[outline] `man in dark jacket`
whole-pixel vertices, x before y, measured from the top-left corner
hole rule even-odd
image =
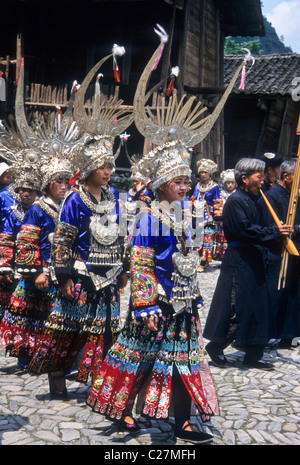
[[[279,343],[279,347],[286,348],[293,348],[292,341],[300,336],[300,258],[293,255],[288,255],[288,263],[286,275],[285,285],[278,288],[281,261],[282,245],[277,242],[268,244],[267,273],[267,279],[269,291],[270,338],[281,339]],[[290,159],[283,162],[280,168],[280,179],[276,185],[272,189],[265,193],[266,197],[280,220],[285,221],[287,217],[296,164],[296,159]],[[299,203],[298,201],[293,228],[292,241],[300,251],[300,220]],[[269,211],[263,198],[261,198],[258,203],[261,208],[261,223],[265,226],[273,225],[274,221]]]
[[[264,245],[270,241],[276,241],[280,243],[282,235],[288,236],[293,228],[286,225],[278,227],[273,225],[265,227],[260,226],[259,211],[257,204],[257,197],[263,182],[265,164],[261,160],[253,159],[241,159],[235,167],[235,177],[238,187],[225,204],[222,218],[225,236],[228,244],[222,263],[220,273],[205,326],[203,336],[210,341],[207,345],[206,349],[213,362],[219,366],[229,366],[223,351],[234,339],[236,345],[245,348],[244,366],[253,368],[272,369],[273,365],[262,360],[263,350],[269,339],[268,316],[268,294],[265,265],[266,251]]]
[[[283,160],[280,154],[276,154],[268,152],[261,155],[260,159],[265,162],[264,177],[264,181],[261,187],[262,191],[266,192],[273,188],[279,180],[280,174],[280,167],[283,161]]]

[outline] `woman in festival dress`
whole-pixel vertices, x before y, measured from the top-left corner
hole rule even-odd
[[[198,208],[197,203],[200,202],[204,204],[204,239],[202,248],[200,252],[201,256],[201,262],[198,271],[202,272],[216,256],[216,237],[219,227],[214,217],[214,203],[216,199],[220,199],[220,189],[217,182],[213,181],[212,176],[217,171],[217,165],[211,159],[201,159],[197,164],[198,174],[200,179],[196,186],[192,196],[193,207],[194,209]],[[197,228],[199,224],[195,223],[195,228]]]
[[[133,188],[130,188],[126,196],[125,206],[125,210],[127,214],[127,219],[129,224],[129,228],[133,224],[142,202],[149,203],[153,200],[153,195],[151,191],[148,187],[150,180],[147,171],[143,165],[143,158],[133,155],[130,159],[131,167],[131,180],[133,184]]]
[[[221,184],[222,182],[221,193],[221,198],[223,201],[224,205],[226,201],[231,194],[236,190],[237,184],[235,180],[234,171],[234,169],[229,169],[224,171],[220,174]]]
[[[95,411],[118,423],[122,430],[133,432],[138,430],[139,426],[133,417],[133,408],[138,394],[145,388],[145,395],[142,409],[143,415],[152,418],[168,418],[172,398],[174,404],[175,426],[175,437],[199,443],[212,442],[212,435],[197,430],[190,422],[191,404],[195,405],[203,421],[218,413],[218,406],[214,385],[202,348],[202,340],[198,309],[202,301],[197,281],[197,268],[199,264],[199,253],[194,249],[191,237],[192,230],[189,220],[182,213],[182,201],[189,187],[190,175],[190,148],[192,143],[199,143],[209,132],[213,123],[203,125],[201,135],[197,134],[197,123],[192,130],[187,122],[184,129],[177,119],[183,109],[182,104],[177,107],[178,113],[173,112],[178,99],[173,96],[166,111],[170,118],[167,123],[162,117],[160,126],[154,123],[155,118],[149,119],[144,107],[146,86],[152,69],[157,62],[167,37],[160,26],[158,32],[161,37],[161,43],[144,70],[137,87],[134,102],[135,123],[139,131],[157,147],[144,157],[149,167],[153,190],[157,195],[158,202],[152,202],[151,207],[141,211],[135,227],[131,245],[130,275],[131,291],[130,310],[126,323],[117,340],[106,356],[92,385],[87,402]],[[217,119],[218,108],[211,118]]]
[[[41,168],[42,176],[41,192],[45,194],[38,198],[26,214],[18,238],[16,260],[16,269],[21,278],[11,300],[11,309],[16,311],[24,306],[24,312],[32,317],[36,315],[38,321],[32,324],[35,330],[30,336],[30,348],[28,362],[29,363],[43,333],[45,322],[52,308],[52,299],[55,281],[51,259],[51,248],[54,230],[57,223],[60,205],[67,192],[69,180],[73,173],[71,165],[64,160],[57,157]]]
[[[222,216],[223,208],[227,199],[235,190],[237,185],[235,179],[234,174],[234,170],[229,169],[220,173],[221,186],[220,195],[220,199],[214,199],[214,217],[217,223],[216,232],[216,248],[214,256],[215,260],[223,261],[222,260],[225,252],[227,248],[227,244],[223,229]]]
[[[0,231],[2,230],[5,220],[10,212],[12,206],[16,204],[17,193],[15,193],[13,187],[11,183],[11,168],[6,162],[1,162],[0,165]],[[15,283],[11,281],[10,277],[5,273],[0,276],[0,322],[7,307],[7,303],[9,302],[10,296],[15,286]],[[4,127],[0,125],[0,139],[6,131]],[[6,153],[6,147],[2,145],[2,150],[0,145],[0,151],[2,152],[3,149]]]
[[[17,238],[15,265],[20,280],[10,300],[10,311],[17,319],[17,329],[12,328],[12,336],[16,341],[15,346],[24,353],[26,365],[29,363],[43,333],[44,325],[52,305],[53,275],[51,271],[51,241],[58,215],[59,204],[65,195],[69,178],[74,173],[69,161],[64,158],[65,153],[73,152],[84,144],[87,136],[81,137],[72,117],[72,109],[74,97],[73,92],[63,118],[59,107],[46,121],[42,118],[35,118],[29,127],[24,108],[24,61],[20,70],[19,82],[16,94],[16,120],[18,133],[13,134],[15,141],[28,148],[22,150],[17,154],[10,153],[11,158],[16,159],[18,167],[17,179],[19,184],[24,174],[30,173],[30,182],[45,194],[27,212]]]
[[[84,348],[78,368],[78,381],[86,382],[90,373],[94,376],[95,371],[119,331],[119,291],[127,284],[127,277],[123,267],[123,238],[119,236],[118,210],[115,198],[108,184],[111,174],[115,167],[115,157],[113,150],[113,143],[116,135],[121,133],[132,121],[131,115],[120,118],[120,124],[115,122],[116,114],[121,115],[120,103],[111,102],[112,108],[108,115],[106,107],[102,108],[99,84],[96,80],[95,103],[92,117],[88,116],[84,108],[84,96],[89,83],[104,60],[103,58],[88,74],[76,94],[74,106],[74,115],[79,125],[89,136],[82,152],[76,155],[73,162],[80,172],[75,186],[70,190],[63,203],[54,235],[52,253],[54,270],[58,281],[58,286],[52,310],[47,321],[45,333],[31,363],[31,370],[50,373],[50,380],[53,386],[52,391],[56,397],[66,397],[65,372],[71,368],[79,352]]]
[[[16,192],[14,190],[13,186],[11,182],[11,167],[6,163],[1,161],[0,166],[0,227],[2,227],[8,212],[12,206],[16,204],[19,199]],[[5,128],[0,129],[0,137],[2,137]]]
[[[150,205],[153,199],[153,192],[148,188],[148,184],[150,184],[149,173],[149,169],[145,165],[143,157],[134,155],[131,157],[128,156],[131,164],[131,180],[134,185],[127,193],[126,196],[125,201],[121,203],[121,208],[123,216],[126,217],[128,234],[126,240],[126,245],[125,252],[127,259],[130,253],[130,243],[135,221],[140,212],[145,206]]]
[[[198,432],[190,425],[190,414],[192,399],[200,411],[203,420],[208,420],[214,412],[207,399],[207,389],[213,393],[213,384],[199,344],[199,321],[197,303],[201,305],[201,296],[195,279],[198,255],[191,250],[187,256],[182,255],[182,259],[189,263],[189,277],[182,276],[173,263],[174,254],[179,254],[178,249],[186,240],[190,240],[190,231],[185,223],[174,222],[174,209],[162,209],[153,204],[149,211],[141,213],[131,244],[131,313],[117,342],[109,352],[92,386],[88,402],[96,411],[117,419],[124,417],[121,426],[128,431],[134,431],[138,429],[131,416],[132,403],[147,375],[146,395],[144,400],[143,413],[151,418],[167,418],[172,395],[175,410],[176,434],[197,441],[210,441],[212,436]],[[181,203],[188,187],[189,167],[179,158],[171,160],[177,163],[175,170],[166,169],[172,178],[157,187],[158,199],[164,207],[175,202]],[[212,395],[214,407],[216,399]],[[181,296],[184,292],[186,301]],[[188,360],[193,367],[189,368]],[[152,235],[155,230],[157,235]]]
[[[17,163],[12,164],[14,180],[14,189],[21,200],[15,205],[13,205],[7,213],[0,235],[0,251],[1,255],[0,268],[0,272],[2,276],[1,291],[1,304],[4,314],[0,326],[0,341],[2,346],[5,346],[12,356],[17,356],[20,368],[26,368],[28,363],[32,348],[32,342],[36,328],[39,323],[40,315],[31,308],[27,308],[26,300],[23,294],[22,281],[19,282],[16,264],[18,253],[18,236],[26,213],[34,202],[37,196],[40,192],[40,174],[38,169],[33,169],[31,163],[27,161],[33,156],[37,156],[31,149],[24,149],[17,156],[19,159]],[[17,305],[14,304],[18,295],[19,297]]]

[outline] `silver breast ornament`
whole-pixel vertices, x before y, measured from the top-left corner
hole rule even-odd
[[[110,215],[106,225],[103,224],[103,218],[98,215],[92,215],[91,220],[89,228],[91,233],[94,238],[99,244],[106,245],[111,245],[117,240],[119,232],[119,228],[116,221],[117,217],[116,215]]]
[[[186,256],[179,252],[175,253],[174,253],[172,258],[174,264],[176,268],[182,276],[189,277],[194,275],[198,267],[199,267],[200,261],[199,255],[197,251],[190,251]]]

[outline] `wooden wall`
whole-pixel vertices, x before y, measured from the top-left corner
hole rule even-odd
[[[225,169],[233,168],[238,160],[243,157],[256,157],[266,152],[276,152],[281,154],[285,158],[295,157],[297,154],[297,145],[296,129],[300,108],[299,103],[293,102],[290,96],[266,96],[248,95],[247,97],[233,96],[229,100],[224,112],[225,130],[225,151],[226,155],[225,164]]]
[[[223,86],[223,48],[224,40],[220,25],[219,11],[217,8],[214,0],[189,0],[186,15],[186,45],[183,65],[184,73],[183,81],[185,86],[195,89],[204,87],[219,88]],[[192,167],[195,172],[196,161],[202,158],[209,158],[218,163],[219,171],[224,170],[223,116],[221,115],[210,133],[202,143],[195,147],[195,153],[192,162]],[[208,112],[212,112],[220,98],[220,94],[206,94],[196,93],[197,97],[203,104],[208,107]]]
[[[63,89],[61,105],[65,105],[65,83],[68,82],[68,92],[74,79],[80,83],[88,69],[106,53],[114,42],[124,45],[128,53],[120,61],[124,80],[120,87],[120,97],[130,106],[135,89],[136,83],[157,41],[153,32],[156,22],[160,22],[172,36],[172,50],[169,57],[163,64],[163,71],[169,71],[169,66],[179,65],[181,72],[178,80],[181,91],[186,87],[193,89],[210,88],[219,89],[223,88],[223,46],[224,40],[217,0],[185,0],[183,9],[174,7],[174,3],[161,0],[148,2],[89,2],[89,7],[73,13],[70,21],[70,8],[67,2],[61,2],[60,20],[64,27],[64,35],[67,40],[62,41],[59,34],[54,34],[50,41],[46,31],[56,22],[52,19],[55,14],[47,3],[48,13],[44,15],[44,22],[36,21],[34,29],[29,26],[28,16],[33,15],[33,11],[28,5],[12,13],[8,2],[6,6],[10,22],[6,27],[4,37],[10,35],[24,14],[23,28],[26,69],[30,70],[26,83],[36,83],[34,90],[29,86],[28,99],[28,107],[30,100],[40,104],[44,94],[48,104],[53,104],[53,88]],[[218,163],[220,172],[224,169],[224,131],[222,114],[217,121],[209,136],[196,148],[192,163],[193,168],[199,158],[212,158]],[[217,91],[193,92],[208,108],[208,112],[212,112],[222,94]],[[132,133],[128,145],[132,153],[140,151],[140,137]],[[90,23],[90,32],[88,36],[81,27],[83,21]],[[111,70],[104,74],[106,81],[102,84],[113,85],[109,80]],[[227,8],[235,14],[237,7],[228,2]],[[118,3],[118,14],[114,15]],[[44,87],[37,87],[44,82]]]

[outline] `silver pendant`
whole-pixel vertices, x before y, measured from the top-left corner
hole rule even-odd
[[[186,256],[179,252],[173,254],[173,255],[172,259],[175,266],[179,272],[182,276],[189,277],[193,275],[196,271],[200,264],[200,260],[199,255],[197,251],[190,251]]]
[[[110,222],[108,226],[104,226],[99,220],[96,216],[92,216],[89,228],[90,228],[91,233],[94,238],[99,244],[106,245],[111,245],[117,240],[119,232],[119,228],[117,222]]]

